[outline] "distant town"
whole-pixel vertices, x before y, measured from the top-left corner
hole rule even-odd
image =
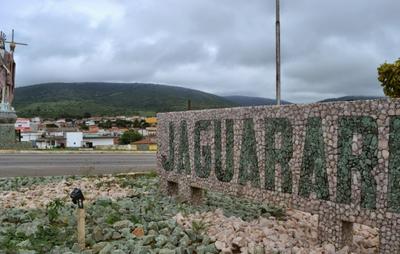
[[[69,119],[65,118],[50,120],[52,119],[41,119],[40,117],[26,118],[17,118],[15,125],[16,136],[19,142],[28,142],[32,144],[32,148],[39,149],[78,149],[119,150],[156,151],[157,117],[130,116],[96,117],[88,116],[82,119]]]

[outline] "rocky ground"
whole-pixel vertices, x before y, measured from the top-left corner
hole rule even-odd
[[[133,195],[135,190],[133,189],[122,187],[118,184],[115,184],[119,177],[111,176],[101,176],[99,177],[32,177],[30,178],[26,177],[6,178],[0,179],[0,189],[3,195],[0,196],[0,200],[1,208],[12,208],[14,207],[27,209],[44,208],[51,202],[56,199],[59,199],[65,202],[70,201],[69,194],[74,187],[85,190],[85,199],[87,203],[91,203],[99,197],[108,197],[112,199],[120,198]]]
[[[290,210],[287,211],[284,220],[271,216],[267,218],[263,217],[248,222],[236,217],[225,217],[223,210],[218,209],[211,212],[197,213],[185,216],[179,213],[174,217],[179,224],[186,228],[190,228],[197,224],[205,225],[206,233],[215,244],[217,249],[224,253],[286,253],[311,254],[324,253],[329,254],[338,253],[342,254],[353,253],[378,253],[378,234],[376,230],[360,225],[355,225],[354,242],[352,246],[347,246],[335,253],[334,245],[328,244],[319,245],[317,241],[317,230],[318,221],[316,216],[298,211]]]
[[[215,193],[208,193],[205,205],[194,207],[184,202],[161,195],[158,191],[158,178],[154,175],[141,176],[135,175],[87,177],[38,177],[8,178],[0,179],[0,253],[114,253],[158,253],[162,254],[185,253],[335,253],[333,246],[328,244],[317,245],[317,217],[302,212],[282,209],[239,199],[234,199]],[[87,250],[80,251],[76,242],[76,207],[70,202],[69,193],[76,187],[81,188],[85,194],[86,226],[86,236]],[[363,226],[356,226],[353,246],[347,246],[337,253],[364,253],[376,253],[378,241],[377,231]]]

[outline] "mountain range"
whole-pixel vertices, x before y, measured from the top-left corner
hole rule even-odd
[[[247,106],[270,105],[275,105],[275,99],[271,99],[258,97],[238,96],[219,96],[192,89],[175,86],[140,83],[110,83],[94,82],[82,83],[46,83],[16,88],[15,95],[14,105],[19,117],[28,117],[39,116],[45,118],[79,118],[89,115],[104,116],[127,115],[139,114],[142,115],[154,115],[158,112],[177,111],[183,111],[188,109],[188,100],[191,100],[191,109],[202,109]],[[350,96],[328,99],[320,102],[339,101],[344,101],[364,99],[376,99],[382,97]],[[282,104],[291,104],[287,101],[282,101]]]
[[[327,102],[344,101],[350,101],[365,100],[369,100],[382,99],[386,97],[378,96],[342,96],[344,97],[332,98],[331,98],[320,101],[318,102]]]
[[[188,100],[191,100],[192,109],[216,108],[237,106],[236,104],[222,97],[196,90],[173,86],[153,84],[132,83],[128,84],[122,83],[96,83],[52,83],[40,84],[17,88],[15,94],[14,106],[19,116],[29,117],[37,115],[38,116],[51,118],[62,117],[81,117],[88,114],[95,115],[129,115],[136,114],[153,115],[158,112],[187,110]]]
[[[233,96],[224,96],[224,98],[232,102],[241,106],[253,106],[270,105],[274,105],[276,104],[276,100],[267,98],[259,97],[241,96],[235,95]],[[281,104],[291,104],[293,103],[283,100],[282,99]]]

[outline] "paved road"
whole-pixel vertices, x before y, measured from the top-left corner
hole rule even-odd
[[[43,176],[66,175],[83,175],[94,174],[117,173],[137,171],[144,171],[156,169],[156,154],[138,154],[116,153],[77,153],[73,154],[39,153],[2,153],[0,156],[0,177],[21,176]]]

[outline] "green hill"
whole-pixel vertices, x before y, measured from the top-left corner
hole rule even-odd
[[[332,98],[325,99],[321,101],[318,102],[330,102],[347,101],[352,101],[365,100],[369,100],[382,99],[386,97],[380,96],[342,96],[344,97]]]
[[[224,98],[232,102],[240,105],[241,106],[255,106],[272,105],[276,105],[276,99],[265,98],[261,97],[256,97],[246,96],[235,95],[231,96],[224,96]],[[291,104],[293,103],[283,100],[281,100],[281,104],[283,105],[287,104]]]
[[[187,100],[191,100],[192,109],[219,108],[236,106],[236,104],[222,97],[196,90],[172,86],[152,84],[132,83],[127,84],[121,83],[96,83],[48,83],[16,88],[14,105],[19,117],[28,117],[37,116],[54,118],[65,117],[81,117],[88,113],[92,115],[100,116],[105,115],[111,116],[116,115],[127,115],[138,114],[153,115],[157,112],[178,111],[187,110]]]

